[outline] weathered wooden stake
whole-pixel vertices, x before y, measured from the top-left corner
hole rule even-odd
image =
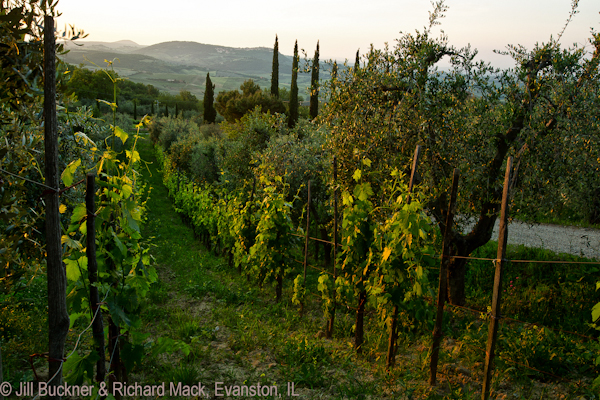
[[[44,99],[45,161],[46,185],[55,189],[46,195],[46,232],[48,309],[49,341],[49,354],[48,352],[50,386],[59,386],[63,383],[62,371],[65,343],[69,327],[69,317],[66,302],[66,275],[62,260],[61,233],[59,207],[60,203],[59,192],[58,136],[56,108],[56,69],[55,60],[56,56],[55,43],[54,18],[50,16],[44,16]],[[54,396],[50,398],[60,399],[62,396]]]
[[[454,213],[454,209],[457,195],[460,171],[456,168],[454,169],[450,201],[446,218],[446,223],[444,233],[442,256],[440,267],[438,290],[436,320],[433,335],[433,341],[431,350],[430,369],[430,375],[429,384],[432,386],[436,385],[437,373],[437,368],[439,356],[439,347],[442,339],[443,313],[447,289],[447,276],[446,272],[449,261],[449,252],[450,236],[452,229]]]
[[[86,222],[87,232],[86,253],[88,260],[88,277],[90,284],[90,303],[93,321],[92,326],[93,335],[98,354],[100,358],[97,363],[96,382],[103,382],[106,374],[105,363],[105,354],[104,337],[103,318],[99,303],[100,303],[98,289],[94,284],[98,281],[97,274],[96,244],[95,241],[95,174],[88,172],[86,184],[86,199],[87,218]]]
[[[337,157],[334,156],[333,163],[333,174],[334,196],[334,221],[333,244],[333,277],[334,297],[331,311],[327,328],[326,337],[330,339],[333,334],[335,319],[336,308],[335,289],[335,284],[337,277],[337,271],[336,267],[337,259],[337,244],[338,222],[337,195]]]
[[[306,275],[307,271],[308,251],[309,234],[310,220],[311,193],[311,180],[308,180],[308,191],[307,214],[307,221],[305,233],[304,261],[303,265],[304,269],[303,274],[303,289],[306,290]],[[302,300],[300,311],[302,315],[304,308],[304,300]]]
[[[503,267],[505,261],[507,236],[508,232],[507,226],[508,212],[509,188],[512,169],[512,157],[508,157],[505,175],[502,201],[501,208],[498,244],[495,275],[493,290],[491,317],[489,326],[488,339],[486,350],[486,357],[484,371],[484,379],[482,391],[482,399],[485,400],[489,399],[493,364],[494,354],[501,308],[502,277]]]
[[[386,366],[389,370],[395,363],[395,357],[397,337],[397,322],[399,310],[398,305],[394,305],[391,324],[390,329],[390,333],[388,343],[388,350],[386,362]],[[420,156],[421,146],[417,144],[414,154],[410,180],[408,189],[407,204],[410,204],[412,191],[417,171],[418,160]]]

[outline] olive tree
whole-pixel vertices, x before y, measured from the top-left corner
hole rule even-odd
[[[523,182],[549,178],[534,166],[548,157],[548,148],[561,147],[569,137],[582,133],[578,127],[589,122],[589,109],[595,105],[590,101],[598,86],[598,61],[600,57],[600,35],[592,31],[592,55],[578,48],[562,49],[558,41],[552,39],[529,50],[521,46],[509,46],[504,53],[514,59],[514,68],[502,70],[475,59],[477,53],[468,46],[460,49],[451,46],[444,34],[434,38],[432,31],[447,10],[443,1],[437,1],[429,17],[429,25],[422,31],[402,35],[393,48],[370,49],[362,68],[343,68],[327,85],[328,99],[320,116],[330,133],[327,146],[340,162],[340,179],[343,184],[349,184],[360,160],[367,156],[381,172],[390,171],[395,167],[408,168],[416,144],[423,145],[419,190],[428,196],[427,209],[443,232],[451,178],[454,167],[461,169],[462,180],[458,198],[458,224],[452,228],[450,256],[466,256],[489,241],[499,212],[504,170],[507,157],[514,156],[519,178],[511,184],[521,191]],[[459,306],[465,302],[465,258],[451,258],[448,265],[449,301]],[[441,72],[437,65],[443,59],[449,59],[451,69]],[[475,223],[465,233],[467,216]],[[582,156],[568,161],[582,165]]]

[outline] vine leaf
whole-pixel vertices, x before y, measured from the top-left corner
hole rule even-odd
[[[382,255],[383,261],[387,261],[390,255],[391,255],[392,249],[388,247],[385,247]]]
[[[61,175],[61,179],[65,185],[66,186],[71,186],[73,183],[73,176],[75,173],[77,169],[81,164],[81,159],[77,159],[69,164],[66,169],[65,169]]]
[[[64,363],[63,368],[66,371],[70,371],[65,375],[65,380],[72,385],[83,385],[85,374],[90,381],[94,375],[93,373],[95,364],[99,359],[98,353],[94,351],[82,357],[76,352],[71,355]]]
[[[128,138],[129,135],[119,127],[117,126],[114,127],[114,135],[121,139],[122,143],[124,144]],[[138,156],[139,158],[139,153]]]

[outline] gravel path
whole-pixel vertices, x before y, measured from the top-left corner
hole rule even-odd
[[[594,258],[600,260],[600,230],[594,229],[562,226],[546,224],[529,224],[518,221],[514,221],[509,224],[508,231],[508,243],[518,245],[522,244],[528,247],[544,248],[559,253],[568,253],[589,258]],[[494,229],[492,240],[498,240],[499,222],[497,221]],[[469,230],[472,225],[467,227]]]

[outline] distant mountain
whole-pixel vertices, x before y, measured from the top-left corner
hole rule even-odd
[[[236,48],[192,42],[171,41],[148,46],[138,49],[133,53],[146,55],[176,64],[200,67],[207,70],[230,71],[261,75],[266,73],[270,73],[272,66],[273,50],[268,48]],[[280,71],[291,71],[292,57],[279,54],[279,65]]]
[[[181,90],[188,90],[199,97],[203,95],[206,75],[209,71],[217,91],[237,89],[244,80],[252,79],[263,88],[269,88],[272,65],[272,49],[263,47],[255,48],[237,48],[193,42],[174,41],[160,43],[148,46],[141,45],[129,40],[113,42],[81,41],[79,46],[67,41],[66,48],[70,51],[62,57],[66,62],[77,65],[81,64],[92,69],[96,68],[91,62],[100,67],[106,67],[104,60],[114,61],[113,67],[117,73],[133,81],[154,85],[157,89],[176,94]],[[289,88],[291,80],[292,56],[279,55],[279,78],[280,86]],[[300,73],[298,86],[302,92],[309,84],[310,75]],[[325,79],[329,76],[321,71],[321,78]]]
[[[88,41],[79,40],[81,41],[74,41],[76,42],[66,41],[65,44],[67,49],[72,50],[82,49],[98,51],[113,51],[121,53],[130,53],[146,46],[138,44],[130,40],[122,40],[114,42]]]

